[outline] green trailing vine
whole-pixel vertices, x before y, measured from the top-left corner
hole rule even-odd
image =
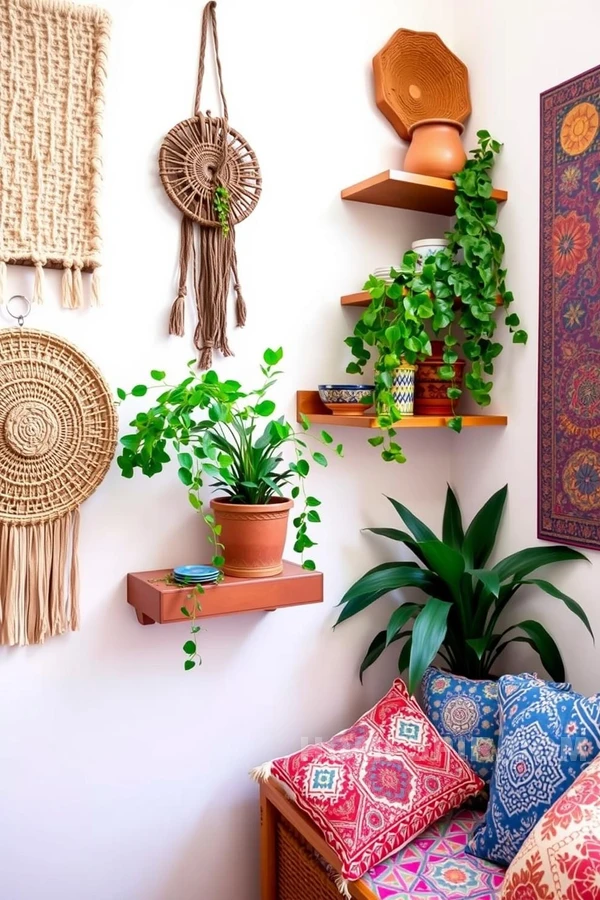
[[[265,351],[261,368],[263,380],[258,388],[245,392],[239,382],[229,379],[221,380],[215,370],[198,374],[195,359],[188,361],[188,374],[179,384],[167,385],[165,371],[151,370],[151,385],[137,384],[128,392],[121,388],[116,389],[119,400],[144,397],[154,388],[160,392],[147,411],[140,411],[130,423],[132,431],[121,438],[122,451],[116,460],[124,478],[132,478],[137,468],[147,477],[156,477],[173,458],[177,463],[179,480],[186,489],[189,503],[202,518],[208,529],[208,539],[212,549],[212,565],[220,569],[225,562],[223,545],[220,540],[221,529],[210,510],[204,507],[203,492],[207,484],[232,503],[262,505],[277,497],[289,486],[292,500],[301,500],[302,509],[292,522],[296,531],[294,550],[300,554],[304,569],[315,570],[315,562],[304,554],[316,545],[308,531],[321,521],[318,509],[322,502],[306,492],[305,482],[313,464],[326,467],[329,459],[320,449],[310,449],[309,440],[342,456],[344,446],[334,443],[329,432],[309,433],[309,420],[303,415],[300,432],[283,417],[275,417],[276,403],[267,396],[282,373],[278,367],[283,357],[283,349]],[[198,585],[188,598],[192,605],[181,608],[182,615],[192,620],[192,636],[184,645],[186,671],[202,661],[198,654],[196,637],[200,630],[195,618],[201,609],[199,598],[205,591]],[[286,461],[283,450],[290,448],[291,461]]]
[[[213,205],[224,236],[227,237],[230,232],[230,194],[226,187],[220,185],[216,187],[213,198]]]
[[[491,172],[502,145],[483,130],[477,133],[478,145],[472,152],[463,170],[454,176],[456,216],[453,226],[445,235],[449,245],[421,263],[414,251],[405,253],[399,270],[391,270],[392,283],[371,276],[363,288],[370,292],[371,302],[357,323],[353,335],[345,340],[355,359],[346,367],[349,374],[362,375],[369,360],[374,356],[375,403],[378,424],[385,434],[368,439],[373,446],[382,446],[382,458],[387,461],[403,462],[407,459],[397,441],[394,425],[402,419],[392,393],[394,371],[403,361],[415,365],[431,356],[431,335],[444,340],[443,364],[438,370],[440,377],[448,382],[447,395],[454,406],[463,392],[455,382],[454,365],[462,354],[466,362],[464,385],[479,407],[487,407],[491,401],[495,360],[503,350],[503,344],[494,338],[501,309],[514,343],[527,343],[527,333],[521,329],[518,314],[509,311],[514,298],[506,286],[506,270],[503,266],[505,248],[503,238],[497,230],[498,204],[493,198]],[[462,418],[454,412],[447,425],[454,431],[461,432]]]

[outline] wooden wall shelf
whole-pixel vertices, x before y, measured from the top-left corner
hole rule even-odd
[[[297,391],[297,420],[301,421],[300,414],[305,415],[311,423],[331,427],[337,426],[344,427],[377,428],[377,422],[372,410],[360,416],[334,416],[325,406],[322,402],[317,391]],[[450,417],[438,416],[413,416],[405,418],[395,426],[403,429],[410,428],[446,428]],[[508,421],[506,416],[490,415],[462,415],[463,427],[506,426]]]
[[[371,301],[370,293],[367,291],[363,291],[352,294],[341,296],[341,304],[343,307],[354,308],[364,308],[368,307]],[[497,306],[502,306],[502,299],[499,294],[496,301]],[[460,306],[460,301],[457,297],[454,304],[455,308]]]
[[[346,200],[418,211],[453,217],[455,208],[455,186],[452,180],[423,176],[396,170],[388,170],[342,190],[341,197]],[[505,190],[493,189],[492,198],[500,203],[505,202],[508,196]]]
[[[323,602],[323,573],[305,570],[298,564],[285,561],[282,575],[252,579],[226,577],[221,584],[204,586],[205,593],[197,598],[203,608],[197,618],[203,618],[259,611],[273,611],[278,608]],[[172,570],[165,569],[153,571],[127,574],[127,602],[134,607],[139,622],[144,625],[157,623],[162,624],[191,621],[180,612],[182,607],[190,605],[188,598],[192,588],[168,583],[167,578]]]

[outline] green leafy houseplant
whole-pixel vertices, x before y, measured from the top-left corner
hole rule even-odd
[[[406,252],[399,270],[391,270],[392,284],[371,276],[363,288],[370,292],[371,302],[357,323],[353,335],[345,340],[354,358],[346,368],[349,374],[362,374],[374,350],[375,399],[378,424],[386,434],[369,439],[372,445],[383,445],[382,456],[387,461],[405,462],[404,454],[393,439],[396,435],[393,425],[402,418],[391,393],[394,371],[403,359],[414,365],[432,355],[430,335],[444,341],[443,365],[439,369],[439,377],[449,382],[447,395],[453,404],[461,397],[462,390],[454,381],[454,364],[462,353],[467,363],[465,386],[478,405],[484,407],[490,404],[495,360],[504,347],[495,337],[500,309],[505,311],[504,321],[515,343],[526,343],[528,334],[520,328],[519,316],[509,311],[514,296],[506,287],[506,271],[503,267],[504,241],[497,230],[498,208],[492,194],[491,172],[501,145],[486,131],[478,131],[478,144],[462,171],[454,175],[456,216],[452,229],[445,234],[449,245],[420,264],[418,255],[412,251]],[[462,426],[461,417],[454,414],[448,425],[458,433]]]
[[[424,601],[404,601],[393,612],[386,628],[375,636],[360,666],[360,677],[391,643],[403,642],[398,663],[400,674],[407,670],[409,690],[414,693],[425,671],[438,654],[450,672],[474,679],[486,678],[507,646],[513,642],[526,642],[538,653],[545,668],[554,680],[563,682],[565,673],[560,651],[548,631],[538,621],[526,620],[499,630],[499,619],[522,586],[532,585],[565,604],[584,624],[593,637],[589,620],[580,605],[549,582],[532,575],[541,567],[561,561],[587,559],[580,552],[563,545],[528,548],[512,554],[491,567],[486,567],[494,546],[507,495],[506,485],[486,502],[464,532],[458,501],[448,486],[443,522],[442,539],[399,502],[389,498],[408,531],[394,528],[370,528],[365,530],[403,543],[420,562],[391,562],[380,565],[365,574],[347,591],[341,602],[343,608],[336,625],[363,611],[378,599],[397,588],[418,587],[427,595]]]
[[[233,504],[263,505],[278,497],[290,486],[291,499],[302,501],[301,511],[293,521],[296,531],[294,550],[301,555],[304,569],[315,570],[315,562],[304,554],[316,544],[309,535],[309,526],[320,522],[319,499],[306,493],[305,482],[313,462],[327,467],[327,457],[319,450],[309,450],[307,439],[326,446],[334,442],[326,430],[316,436],[308,434],[309,422],[304,417],[300,433],[283,417],[275,417],[275,403],[266,396],[278,379],[283,350],[265,350],[261,368],[263,383],[256,389],[245,392],[237,380],[221,380],[214,370],[200,374],[195,370],[196,360],[188,362],[188,376],[177,385],[166,385],[166,372],[153,370],[150,377],[159,393],[151,407],[137,414],[130,424],[134,431],[121,437],[122,451],[117,461],[123,477],[132,478],[137,468],[149,478],[159,474],[174,455],[177,461],[179,479],[187,490],[189,503],[201,515],[209,530],[209,540],[213,549],[212,564],[220,568],[225,562],[219,526],[211,512],[204,508],[202,492],[207,481]],[[195,637],[184,646],[187,657],[184,667],[191,670],[199,661]],[[148,384],[137,384],[129,393],[120,388],[116,392],[121,401],[130,396],[141,398],[149,392]],[[192,609],[183,608],[182,613],[194,619],[198,608],[195,602]],[[291,462],[284,459],[284,450],[288,445],[292,452]],[[339,443],[334,450],[341,457],[344,448]],[[199,630],[194,621],[193,635]]]

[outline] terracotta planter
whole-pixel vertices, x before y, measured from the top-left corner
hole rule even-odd
[[[458,121],[429,119],[416,123],[410,130],[411,142],[405,158],[404,167],[405,171],[423,175],[449,179],[456,173],[463,169],[467,158],[460,137],[464,127]]]
[[[460,387],[462,383],[465,364],[464,360],[458,360],[454,365],[455,379],[451,382],[442,380],[437,372],[443,364],[443,341],[432,341],[433,356],[419,363],[415,381],[415,394],[414,411],[416,415],[453,416],[452,402],[447,396],[447,389],[451,386]]]
[[[232,503],[226,498],[211,500],[211,506],[217,524],[222,528],[220,539],[225,548],[223,552],[225,559],[223,570],[226,575],[247,578],[260,578],[280,574],[283,569],[282,559],[290,510],[293,506],[293,501],[276,499],[266,505],[249,505]]]

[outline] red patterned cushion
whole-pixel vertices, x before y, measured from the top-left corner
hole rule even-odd
[[[401,848],[435,821],[481,790],[484,784],[460,757],[441,737],[426,717],[401,680],[396,680],[387,695],[349,729],[336,735],[329,742],[310,746],[290,756],[275,760],[270,767],[271,773],[292,791],[298,804],[315,822],[342,862],[342,875],[349,880],[359,880],[370,868]]]
[[[600,900],[600,757],[599,755],[536,825],[508,870],[501,896],[502,900],[593,900]]]

